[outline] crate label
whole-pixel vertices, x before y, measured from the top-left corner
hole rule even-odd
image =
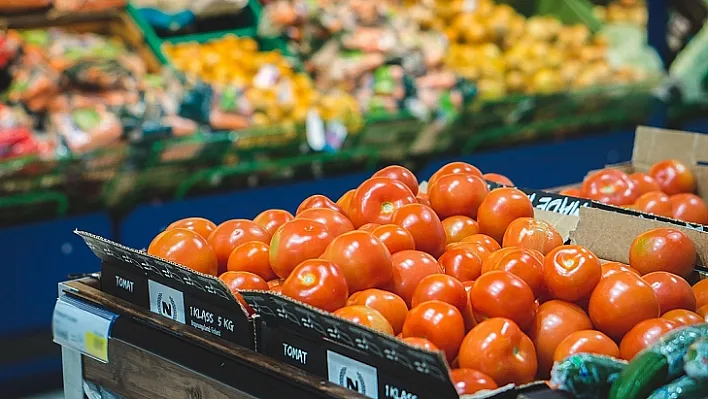
[[[377,369],[371,366],[342,355],[338,353],[327,350],[327,364],[329,381],[336,384],[359,393],[369,398],[378,399],[378,376]]]
[[[59,298],[56,303],[53,315],[52,329],[54,342],[60,345],[74,349],[81,353],[105,363],[108,363],[108,342],[112,323],[118,316],[112,312],[69,298]]]
[[[183,324],[186,322],[184,300],[184,296],[182,292],[164,285],[152,280],[148,280],[148,287],[150,303],[150,310],[154,313],[167,317]]]

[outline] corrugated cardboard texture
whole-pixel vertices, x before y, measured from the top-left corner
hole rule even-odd
[[[570,236],[570,232],[575,229],[578,222],[578,216],[570,215],[565,215],[536,208],[534,210],[534,218],[545,221],[551,224],[561,235],[565,243]]]
[[[636,129],[632,159],[633,164],[639,164],[650,165],[659,161],[667,159],[674,159],[682,161],[690,165],[695,165],[699,162],[704,161],[708,161],[708,135],[679,131],[640,126]]]

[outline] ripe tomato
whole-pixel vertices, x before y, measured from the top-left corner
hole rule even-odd
[[[262,290],[267,291],[269,288],[265,280],[256,274],[245,272],[228,271],[219,275],[219,278],[234,294],[241,290]]]
[[[438,300],[432,300],[420,304],[410,310],[405,320],[402,331],[404,338],[413,337],[426,338],[445,353],[447,360],[451,361],[457,356],[458,350],[465,334],[465,327],[462,315],[458,309],[452,305]]]
[[[362,231],[352,231],[335,238],[326,249],[322,257],[335,263],[339,268],[347,281],[350,291],[354,292],[383,285],[392,278],[392,261],[390,253],[383,242],[370,233]]]
[[[359,227],[367,223],[390,224],[395,211],[405,205],[410,204],[417,203],[416,199],[408,187],[400,181],[383,178],[372,178],[362,183],[356,190],[351,200],[349,215],[355,227]]]
[[[345,306],[333,312],[333,315],[357,324],[368,327],[385,334],[393,336],[393,329],[385,317],[375,309],[359,305],[352,306]]]
[[[261,277],[266,281],[275,279],[277,277],[270,267],[269,252],[269,246],[259,241],[253,241],[242,244],[234,249],[229,256],[227,263],[227,271],[241,271],[253,273]]]
[[[346,305],[349,292],[347,282],[337,265],[330,261],[321,259],[309,259],[298,265],[282,284],[282,293],[287,296],[296,300],[317,308],[332,312]]]
[[[400,334],[404,321],[408,312],[408,308],[404,300],[396,294],[384,290],[376,289],[368,289],[366,290],[353,293],[346,302],[346,306],[362,305],[377,310],[387,319],[393,328],[394,334]]]
[[[635,326],[625,334],[620,343],[620,357],[628,361],[632,360],[636,354],[659,339],[662,335],[680,326],[676,323],[662,318],[653,318],[641,322]]]
[[[702,307],[708,304],[708,279],[700,281],[693,285],[692,289],[696,298],[697,309],[698,308]]]
[[[199,272],[215,276],[218,274],[218,265],[217,258],[212,248],[202,236],[195,232],[190,230],[179,228],[174,228],[163,232],[153,239],[148,248],[148,254],[172,261]]]
[[[680,230],[672,228],[656,228],[638,235],[633,241],[630,247],[629,260],[630,266],[639,271],[641,275],[657,271],[664,271],[686,277],[692,272],[696,262],[696,247],[690,238]]]
[[[276,232],[271,240],[269,257],[272,270],[281,278],[287,278],[294,268],[305,260],[319,258],[334,238],[323,224],[310,219],[295,219],[282,225]]]
[[[498,388],[496,382],[489,376],[477,370],[464,368],[452,369],[450,375],[453,384],[459,396],[460,395],[464,395],[473,394],[481,390],[492,390]]]
[[[559,362],[571,355],[579,353],[589,353],[603,355],[618,358],[620,355],[620,350],[615,342],[606,335],[599,331],[593,330],[581,330],[572,333],[562,340],[555,349],[553,358],[554,362]]]
[[[413,347],[424,349],[429,351],[436,352],[440,351],[440,349],[436,347],[433,343],[428,340],[424,338],[416,337],[410,337],[406,338],[401,338],[403,342]]]
[[[570,334],[577,331],[592,329],[592,324],[588,316],[583,309],[573,303],[557,300],[551,300],[540,304],[538,309],[534,318],[532,325],[529,329],[529,335],[535,346],[536,352],[538,358],[539,370],[540,375],[544,377],[548,375],[553,364],[554,353],[558,345]]]
[[[209,220],[204,218],[196,217],[191,217],[178,220],[170,224],[165,230],[170,230],[176,228],[181,228],[193,231],[201,236],[205,239],[208,239],[209,235],[217,228],[216,224]]]
[[[663,314],[674,309],[684,309],[692,311],[696,311],[696,299],[689,283],[681,277],[667,272],[653,272],[643,276],[643,280],[651,286],[655,293],[659,301],[660,307],[660,313]]]
[[[512,320],[501,318],[493,318],[484,321],[473,328],[465,337],[460,348],[458,360],[461,368],[470,368],[478,370],[490,376],[499,386],[513,383],[518,385],[532,382],[536,376],[537,368],[537,360],[533,343]]]
[[[414,291],[420,281],[425,277],[430,275],[442,273],[443,271],[441,267],[433,257],[426,253],[414,250],[408,250],[395,253],[391,256],[393,267],[393,275],[390,281],[386,285],[386,289],[400,296],[406,303],[410,307]]]
[[[487,184],[483,179],[477,176],[464,174],[452,174],[450,175],[442,176],[433,184],[428,186],[428,193],[432,208],[438,214],[440,218],[445,218],[458,215],[467,216],[473,218],[477,218],[477,210],[489,192]]]
[[[282,289],[282,284],[284,281],[283,279],[275,278],[276,279],[269,280],[268,279],[267,284],[270,290],[272,290],[278,287],[281,287]]]
[[[520,190],[513,188],[498,188],[491,191],[479,207],[477,220],[480,227],[480,232],[493,238],[498,242],[502,242],[503,238],[508,226],[516,219],[522,217],[534,217],[534,212],[533,207],[529,198]]]
[[[691,325],[700,324],[704,323],[704,319],[694,312],[688,310],[682,309],[674,309],[662,315],[661,318],[671,321],[683,326]]]
[[[337,200],[336,205],[340,207],[341,208],[344,215],[348,217],[349,210],[351,202],[351,200],[355,191],[355,189],[351,189],[344,194]]]
[[[403,206],[396,210],[392,218],[392,223],[399,225],[408,231],[412,236],[415,242],[416,249],[430,254],[437,259],[444,251],[446,238],[444,229],[440,220],[433,210],[426,206],[416,203]]]
[[[704,305],[696,310],[696,314],[697,314],[704,319],[705,322],[708,323],[708,305]]]
[[[510,223],[503,237],[502,247],[517,247],[533,249],[540,251],[544,256],[553,249],[559,246],[563,245],[563,239],[556,229],[547,222],[529,217],[523,217],[515,220]]]
[[[564,245],[553,250],[546,256],[544,264],[544,281],[551,294],[559,299],[574,302],[588,297],[602,277],[602,270],[599,259],[590,251],[581,246],[573,245]]]
[[[543,262],[532,254],[530,250],[514,247],[507,247],[493,253],[482,263],[482,274],[495,270],[505,271],[513,274],[526,282],[531,289],[535,298],[539,296],[546,291],[544,280],[544,269]]]
[[[312,219],[325,225],[330,233],[335,237],[354,230],[354,227],[349,219],[341,213],[327,208],[310,208],[298,213],[297,218],[302,219]]]
[[[658,317],[660,313],[659,302],[650,285],[643,281],[640,277],[628,272],[618,272],[601,279],[593,291],[588,306],[590,318],[596,328],[617,341],[627,332],[641,321]]]
[[[514,186],[513,182],[507,177],[503,175],[495,173],[487,173],[483,175],[483,179],[487,181],[491,181],[502,185],[509,186]]]
[[[602,271],[602,279],[614,273],[619,272],[629,272],[633,273],[638,276],[640,275],[638,271],[632,268],[625,264],[618,262],[607,262],[601,265]]]
[[[669,196],[659,191],[653,191],[644,194],[639,197],[634,204],[634,208],[640,211],[670,218],[672,217],[672,205]]]
[[[483,178],[483,175],[479,169],[474,166],[464,162],[453,162],[445,165],[436,171],[431,177],[428,181],[428,187],[436,183],[439,178],[446,175],[453,174],[468,174]]]
[[[482,260],[479,256],[467,248],[462,247],[448,250],[438,259],[438,263],[441,265],[447,275],[451,276],[462,282],[474,280],[481,275]]]
[[[629,205],[633,203],[638,196],[634,184],[627,174],[619,170],[613,169],[603,169],[589,175],[584,181],[581,190],[583,195],[590,199],[614,205]]]
[[[657,191],[661,191],[659,184],[652,177],[645,173],[640,172],[630,173],[629,176],[630,180],[634,183],[635,187],[635,194],[639,196],[649,192]]]
[[[304,200],[298,207],[295,215],[298,216],[302,212],[308,209],[317,208],[326,208],[342,213],[343,211],[341,207],[340,207],[330,199],[323,195],[312,195]]]
[[[391,254],[405,250],[415,250],[415,242],[412,235],[406,229],[394,224],[388,224],[386,225],[382,225],[373,230],[372,234],[381,240],[388,249]]]
[[[413,195],[417,195],[419,190],[419,185],[417,179],[413,173],[408,169],[402,166],[396,165],[391,165],[380,170],[372,175],[372,178],[386,178],[399,181],[406,185],[411,191]]]
[[[368,223],[359,227],[358,230],[363,231],[365,231],[371,233],[377,228],[381,226],[381,224],[375,223]]]
[[[467,305],[468,296],[464,286],[455,278],[445,274],[434,274],[421,279],[415,290],[412,298],[411,305],[413,307],[430,300],[437,300],[448,303],[456,307],[463,313]]]
[[[488,251],[486,252],[490,254],[501,249],[500,244],[493,238],[487,235],[483,234],[475,234],[464,238],[461,242],[464,243],[469,243],[473,244],[476,243],[481,245]]]
[[[470,300],[476,321],[481,321],[489,318],[502,317],[512,320],[522,329],[528,327],[531,323],[535,315],[534,294],[530,287],[520,278],[506,271],[491,271],[480,276],[475,282],[469,294]]]
[[[213,249],[218,261],[219,269],[219,273],[226,271],[229,256],[236,247],[247,242],[258,241],[268,244],[271,239],[271,235],[264,229],[249,220],[243,219],[232,219],[221,223],[211,234],[208,239],[208,243]]]
[[[579,198],[584,198],[584,197],[580,188],[576,187],[569,187],[559,191],[560,196],[561,195],[568,196]]]
[[[472,235],[477,234],[479,231],[478,223],[472,218],[465,216],[452,216],[442,220],[442,224],[445,231],[446,239],[446,245],[453,243],[459,242],[466,237]]]
[[[671,195],[681,193],[691,193],[696,191],[696,179],[689,167],[683,163],[677,160],[665,160],[656,163],[649,169],[649,175],[654,178],[664,193]]]
[[[672,217],[679,220],[706,225],[708,225],[708,207],[705,202],[701,198],[694,194],[688,193],[681,193],[669,197],[672,207]]]
[[[416,197],[417,202],[423,205],[430,207],[432,206],[430,202],[429,197],[427,193],[419,192]]]
[[[278,209],[270,209],[272,210],[267,210],[261,213],[253,219],[254,223],[267,231],[271,236],[275,234],[276,230],[282,225],[287,222],[294,219],[294,216],[289,212],[284,210]]]

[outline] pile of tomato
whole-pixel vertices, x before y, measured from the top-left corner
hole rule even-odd
[[[411,345],[443,353],[452,367],[451,377],[460,395],[512,383],[521,384],[547,377],[554,362],[576,352],[591,352],[629,359],[664,332],[681,325],[701,322],[708,313],[708,281],[692,286],[685,280],[696,263],[696,245],[681,231],[669,228],[652,230],[638,236],[631,245],[628,265],[612,262],[603,264],[591,251],[579,245],[564,245],[561,236],[551,224],[533,218],[535,212],[527,195],[512,186],[489,190],[485,179],[511,184],[503,175],[484,175],[473,165],[457,162],[443,166],[429,179],[426,192],[421,191],[414,173],[400,166],[386,167],[335,201],[317,194],[302,201],[294,215],[284,210],[266,210],[252,220],[234,219],[217,225],[203,218],[189,218],[174,222],[151,242],[148,252],[221,279],[236,295],[239,290],[269,290],[400,339]]]
[[[620,170],[607,168],[588,175],[580,188],[570,188],[562,190],[561,194],[590,199],[614,205],[635,209],[643,212],[650,213],[683,221],[708,225],[708,207],[703,199],[695,194],[697,186],[696,178],[689,168],[681,162],[676,160],[664,160],[653,164],[647,173],[637,172],[628,174]]]

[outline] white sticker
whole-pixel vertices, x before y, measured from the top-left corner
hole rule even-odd
[[[378,399],[378,380],[377,369],[371,366],[334,352],[327,350],[327,356],[328,378],[330,382],[355,391],[369,398]]]
[[[150,310],[155,313],[172,319],[183,324],[186,322],[185,314],[184,297],[182,292],[151,280],[148,280],[148,287],[150,302]]]
[[[74,349],[83,354],[103,362],[108,362],[108,341],[110,331],[113,321],[119,316],[102,308],[95,307],[75,299],[63,297],[57,300],[53,314],[52,329],[54,340],[57,344]]]

